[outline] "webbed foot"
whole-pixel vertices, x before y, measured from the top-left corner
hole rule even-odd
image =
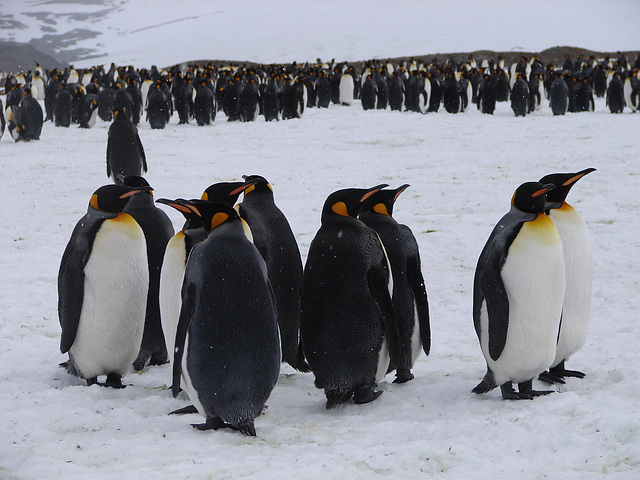
[[[414,379],[414,375],[412,373],[410,369],[397,369],[396,373],[396,377],[393,383],[405,383],[413,379]]]
[[[369,403],[373,401],[379,397],[383,392],[374,390],[373,387],[361,387],[356,390],[353,397],[355,404],[362,404]]]
[[[169,415],[174,415],[191,414],[198,413],[198,411],[194,405],[190,405],[185,407],[184,407],[170,412]]]

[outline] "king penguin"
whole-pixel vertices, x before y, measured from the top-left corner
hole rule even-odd
[[[157,199],[158,203],[169,205],[183,214],[185,221],[183,228],[170,239],[165,250],[162,267],[160,274],[159,298],[161,323],[170,363],[172,363],[175,345],[175,337],[181,305],[181,292],[187,260],[193,247],[205,239],[206,235],[202,221],[197,208],[200,201],[179,199],[174,200],[164,199]],[[202,195],[202,200],[223,202],[233,206],[244,189],[251,185],[241,182],[221,182],[209,186]]]
[[[310,367],[315,376],[315,386],[324,390],[327,399],[326,408],[331,409],[353,398],[356,404],[372,402],[383,392],[374,390],[386,373],[395,366],[399,349],[399,341],[390,292],[391,274],[388,260],[377,233],[357,219],[363,202],[371,195],[387,185],[380,185],[369,189],[350,188],[336,191],[328,196],[322,209],[321,226],[310,245],[304,271],[300,301],[300,320],[303,349]]]
[[[174,396],[178,395],[181,383],[200,414],[206,418],[206,423],[193,426],[201,430],[231,427],[248,436],[256,436],[254,420],[263,411],[265,403],[278,380],[281,357],[276,312],[265,263],[256,247],[246,238],[241,221],[234,208],[223,202],[208,202],[197,207],[209,236],[192,249],[186,266],[181,309],[176,338],[172,388]]]
[[[471,391],[478,394],[486,393],[500,385],[503,399],[528,399],[553,392],[533,390],[532,380],[552,364],[556,351],[556,343],[565,290],[565,274],[563,248],[559,233],[553,222],[545,213],[545,195],[554,185],[528,181],[517,188],[512,198],[511,209],[496,225],[480,255],[474,277],[473,310],[474,325],[487,365],[487,372],[482,381]],[[511,385],[518,382],[518,393]]]
[[[128,117],[125,110],[117,108],[113,111],[114,119],[108,130],[108,135],[106,155],[107,176],[113,179],[116,184],[122,181],[118,179],[118,175],[126,176],[140,176],[148,170],[144,149],[138,133],[137,127],[133,123]]]
[[[552,383],[564,383],[564,377],[584,378],[584,373],[565,369],[565,362],[583,346],[586,341],[589,319],[592,284],[592,255],[586,223],[578,211],[565,201],[570,190],[577,181],[596,169],[590,168],[575,173],[557,173],[548,175],[540,179],[540,183],[551,183],[556,187],[546,195],[548,213],[558,230],[562,240],[566,278],[566,287],[559,332],[557,340],[556,357],[549,370],[539,376],[540,380]]]
[[[173,224],[165,212],[155,205],[153,197],[153,191],[145,178],[137,176],[130,176],[120,180],[127,186],[134,187],[149,187],[149,190],[130,199],[123,211],[132,216],[143,230],[146,242],[149,274],[149,286],[143,339],[138,356],[133,363],[134,370],[141,371],[148,361],[150,365],[161,365],[169,362],[162,329],[160,313],[159,296],[160,273],[167,244],[174,234]]]
[[[119,185],[106,185],[97,189],[90,199],[87,213],[76,225],[62,257],[58,278],[58,312],[62,331],[60,347],[62,353],[69,353],[69,360],[61,364],[71,374],[85,379],[88,385],[96,384],[98,375],[107,375],[105,386],[122,387],[121,379],[129,370],[140,349],[144,327],[146,303],[149,279],[145,238],[142,229],[132,217],[122,211],[130,197],[147,191],[149,187],[132,188]]]
[[[414,378],[411,370],[422,350],[428,356],[431,344],[429,311],[426,288],[421,269],[421,263],[418,244],[410,228],[397,222],[392,215],[395,202],[399,196],[410,185],[406,184],[392,190],[381,190],[372,195],[364,202],[359,219],[378,233],[390,261],[393,283],[392,299],[399,337],[401,350],[394,383],[404,383]]]
[[[252,233],[254,243],[265,260],[275,300],[281,337],[283,360],[299,371],[308,371],[308,366],[304,360],[299,333],[299,293],[302,282],[303,266],[298,245],[289,223],[284,214],[275,203],[272,186],[265,178],[258,175],[244,176],[245,182],[255,183],[244,191],[244,197],[238,208],[240,217],[246,221]]]

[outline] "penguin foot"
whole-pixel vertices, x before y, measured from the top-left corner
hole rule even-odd
[[[231,426],[225,423],[222,419],[218,417],[212,418],[207,418],[205,424],[192,424],[190,425],[200,431],[211,430],[217,430],[223,428],[232,428]]]
[[[565,382],[562,376],[557,375],[550,371],[546,371],[541,373],[538,377],[539,380],[549,384],[565,384]]]
[[[579,378],[581,379],[585,377],[585,373],[579,371],[573,370],[564,370],[564,376],[569,377]]]
[[[123,385],[121,380],[121,376],[117,374],[109,374],[108,376],[107,374],[106,382],[97,384],[101,386],[122,389],[126,388],[126,385]]]
[[[163,355],[159,355],[157,356],[153,356],[150,358],[149,365],[152,366],[158,366],[163,365],[169,363],[169,359],[168,359],[167,355],[161,356]]]
[[[371,387],[361,387],[356,390],[353,397],[355,404],[362,404],[369,403],[373,401],[379,397],[383,392],[381,391],[376,391]]]
[[[235,426],[232,426],[232,428],[236,429],[242,433],[246,436],[251,436],[255,437],[256,433],[255,429],[254,422],[253,420],[246,420],[241,422]]]
[[[184,407],[170,412],[169,415],[174,415],[191,414],[198,413],[198,411],[194,405],[190,405],[185,407]]]
[[[535,390],[534,391],[532,387],[533,383],[533,379],[525,382],[519,383],[519,395],[524,395],[528,396],[532,398],[539,396],[547,395],[555,392],[551,390],[539,391]]]
[[[87,386],[89,386],[93,385],[97,383],[97,377],[90,377],[92,378],[85,379],[87,384]]]
[[[414,375],[412,374],[410,369],[397,369],[396,373],[396,377],[393,383],[399,383],[397,384],[405,383],[413,379],[414,379]]]

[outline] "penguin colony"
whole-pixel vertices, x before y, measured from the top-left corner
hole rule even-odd
[[[173,413],[199,413],[206,422],[192,425],[201,430],[231,428],[255,437],[255,422],[276,384],[282,362],[314,375],[315,386],[325,391],[327,410],[349,401],[359,404],[373,402],[382,392],[376,388],[384,376],[393,372],[397,385],[413,380],[412,367],[422,351],[428,356],[431,345],[429,306],[417,242],[410,228],[400,224],[392,217],[395,201],[410,185],[389,189],[386,183],[368,188],[346,188],[329,194],[321,211],[321,226],[312,242],[304,265],[292,230],[275,202],[272,184],[258,174],[208,186],[199,197],[156,200],[183,213],[186,223],[177,234],[164,212],[154,205],[152,188],[142,176],[148,167],[136,127],[145,109],[152,128],[163,128],[177,109],[180,123],[208,124],[221,109],[229,120],[255,121],[260,114],[267,120],[299,118],[307,106],[328,107],[332,102],[349,105],[359,97],[364,108],[436,112],[442,104],[448,113],[464,112],[472,102],[484,113],[492,113],[496,101],[510,101],[515,115],[524,115],[540,107],[542,94],[549,97],[553,112],[592,110],[592,93],[605,92],[612,113],[638,104],[637,68],[613,72],[600,86],[602,65],[582,62],[557,74],[551,66],[543,73],[535,59],[514,66],[510,75],[493,61],[478,69],[471,59],[464,65],[382,65],[368,62],[361,76],[350,65],[227,69],[210,67],[165,73],[112,68],[107,74],[96,68],[85,85],[87,73],[57,72],[52,76],[37,71],[23,89],[16,77],[8,78],[7,119],[15,140],[38,139],[43,120],[34,86],[42,82],[47,117],[60,126],[92,127],[96,116],[112,122],[107,141],[107,175],[115,183],[98,188],[90,198],[87,213],[78,222],[63,253],[58,279],[61,352],[69,357],[61,366],[88,383],[124,389],[122,379],[130,370],[171,363],[173,396],[183,391],[193,404]],[[482,395],[500,386],[503,399],[529,399],[552,392],[533,389],[533,380],[564,384],[566,377],[585,377],[582,372],[565,369],[565,363],[586,343],[591,287],[591,259],[587,228],[579,213],[565,201],[573,184],[595,169],[549,175],[517,187],[508,213],[499,221],[481,253],[474,278],[473,321],[488,371],[472,392]],[[45,96],[54,83],[53,95]]]
[[[501,58],[476,62],[471,55],[465,62],[435,58],[430,62],[412,60],[395,64],[371,60],[364,63],[360,73],[350,63],[324,63],[319,59],[314,63],[279,65],[195,65],[184,68],[174,66],[163,72],[154,66],[150,68],[118,67],[114,64],[106,71],[102,65],[86,69],[44,70],[40,67],[18,75],[8,75],[4,81],[4,90],[7,96],[5,116],[14,141],[39,139],[43,121],[50,120],[62,128],[76,123],[82,128],[91,128],[98,117],[107,122],[112,121],[115,110],[124,110],[134,126],[144,119],[154,129],[163,129],[177,111],[178,124],[207,125],[216,120],[217,112],[222,111],[228,121],[252,122],[263,116],[266,121],[301,118],[306,108],[328,108],[331,104],[351,105],[359,98],[363,110],[386,109],[423,113],[438,112],[441,107],[449,113],[464,113],[474,104],[481,113],[493,114],[497,102],[509,102],[515,116],[523,116],[541,109],[546,102],[554,115],[594,110],[594,97],[605,97],[610,112],[637,111],[640,105],[640,55],[632,62],[620,53],[616,60],[578,57],[574,62],[567,54],[563,65],[543,64],[538,56],[524,57],[507,67]],[[35,100],[44,100],[44,116],[41,108]]]

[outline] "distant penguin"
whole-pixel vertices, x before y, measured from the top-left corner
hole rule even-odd
[[[331,88],[329,80],[327,76],[324,71],[321,71],[317,78],[315,82],[316,94],[317,107],[322,108],[328,108],[331,102]]]
[[[118,175],[126,176],[140,176],[147,171],[147,164],[144,149],[139,137],[137,128],[128,117],[125,111],[116,108],[113,113],[114,119],[108,130],[108,135],[106,156],[107,172],[107,176],[113,179],[115,183],[121,183],[118,179]]]
[[[373,76],[375,82],[377,87],[376,96],[376,109],[386,109],[388,105],[389,101],[389,87],[388,82],[386,77],[379,72],[376,72]],[[361,91],[360,94],[361,97]]]
[[[282,118],[287,119],[302,118],[305,103],[303,95],[302,84],[296,81],[291,81],[289,77],[285,76],[283,83],[281,92],[282,106]]]
[[[278,379],[281,361],[277,319],[265,263],[257,249],[245,236],[242,223],[235,210],[226,203],[211,202],[199,208],[208,237],[192,249],[186,267],[179,324],[177,330],[172,389],[175,397],[179,392],[181,383],[200,414],[206,418],[206,423],[193,426],[201,430],[231,427],[248,436],[256,436],[254,421],[262,412],[266,402]]]
[[[564,383],[564,377],[584,378],[584,372],[565,370],[565,362],[583,346],[586,341],[589,320],[592,285],[592,258],[589,237],[586,224],[579,212],[566,202],[566,197],[575,183],[586,175],[594,171],[593,167],[574,173],[559,173],[547,175],[541,179],[540,183],[551,183],[556,187],[546,194],[546,204],[550,216],[557,228],[562,241],[566,276],[566,287],[559,331],[557,338],[556,355],[549,371],[542,373],[539,378],[550,383]]]
[[[497,99],[496,80],[495,76],[489,73],[485,73],[482,80],[479,85],[477,96],[477,106],[480,111],[485,114],[493,114],[495,110]]]
[[[606,93],[606,103],[611,113],[622,113],[625,105],[624,92],[624,85],[619,73],[615,72],[608,85]]]
[[[199,126],[208,125],[215,119],[216,110],[214,93],[204,80],[202,81],[198,87],[196,92],[196,96],[194,102],[194,116],[196,121]]]
[[[56,95],[54,100],[53,115],[53,119],[55,126],[65,127],[69,127],[71,123],[73,97],[70,91],[65,86],[61,84],[60,89]]]
[[[115,98],[115,91],[114,87],[108,87],[104,88],[98,92],[98,115],[104,122],[109,122],[113,119],[113,115],[112,111]]]
[[[115,85],[115,94],[112,106],[112,112],[119,111],[127,116],[129,120],[133,123],[134,119],[133,117],[134,103],[133,97],[131,95],[123,86],[121,82],[117,82]]]
[[[140,90],[140,86],[138,80],[134,75],[128,78],[126,89],[127,93],[131,96],[132,100],[132,109],[131,111],[132,115],[131,119],[134,124],[138,125],[140,120],[143,107],[143,101],[142,94]]]
[[[383,392],[374,390],[385,374],[396,366],[399,349],[398,333],[390,293],[391,273],[387,257],[377,233],[357,219],[363,202],[371,195],[387,185],[381,185],[368,189],[343,189],[330,194],[324,204],[321,218],[322,224],[310,245],[304,271],[300,300],[300,323],[304,354],[315,377],[315,386],[324,390],[327,399],[326,408],[331,409],[353,398],[357,404],[372,402]]]
[[[404,99],[405,87],[399,71],[394,71],[391,79],[389,83],[389,106],[391,110],[401,111],[404,103]]]
[[[282,347],[282,359],[294,368],[301,371],[309,371],[304,358],[300,341],[299,298],[303,272],[303,266],[298,245],[289,223],[284,214],[274,202],[273,189],[266,179],[258,175],[244,176],[245,182],[251,182],[255,184],[244,190],[244,198],[238,207],[240,217],[246,221],[252,233],[253,241],[266,263],[269,278],[274,295]]]
[[[495,73],[496,78],[495,82],[496,88],[496,98],[497,102],[505,102],[509,100],[511,86],[510,85],[509,78],[505,70],[501,68],[498,68]]]
[[[343,105],[349,106],[353,103],[354,99],[354,95],[355,81],[353,77],[350,73],[343,73],[340,78],[339,89],[339,103]]]
[[[542,103],[544,88],[543,83],[537,75],[533,75],[528,83],[529,89],[529,112],[539,111],[542,107]]]
[[[149,124],[152,129],[164,129],[171,117],[171,111],[169,105],[169,99],[167,95],[163,90],[160,83],[155,83],[149,90],[147,95],[146,118]]]
[[[551,84],[549,92],[549,99],[550,105],[553,115],[565,115],[568,110],[569,100],[569,89],[563,78],[558,74]]]
[[[19,136],[13,138],[15,141],[24,140],[22,141],[39,140],[41,134],[43,123],[43,111],[38,101],[32,97],[31,92],[29,88],[25,88],[23,92],[23,97],[17,107],[13,107],[14,111],[13,121],[16,126],[15,130]],[[15,114],[16,110],[20,113]]]
[[[522,74],[518,74],[518,75],[512,86],[510,95],[511,101],[511,107],[516,117],[517,116],[526,116],[529,111],[530,96],[528,83],[527,83]]]
[[[1,98],[0,100],[0,139],[1,139],[3,135],[5,130],[6,122],[4,114],[4,109],[3,104]]]
[[[601,98],[605,96],[607,87],[607,74],[604,68],[600,65],[596,65],[591,74],[593,85],[594,92],[597,97]]]
[[[255,121],[258,117],[260,108],[258,86],[256,83],[255,79],[251,78],[250,80],[246,81],[239,98],[240,117],[241,121],[246,122]]]
[[[640,107],[640,80],[637,75],[638,73],[638,69],[631,71],[625,80],[623,88],[625,101],[626,106],[632,111],[630,112],[636,112]]]
[[[145,191],[145,187],[131,188],[120,185],[106,185],[98,189],[91,197],[87,213],[76,225],[62,257],[58,278],[58,312],[62,331],[60,349],[63,354],[68,352],[69,360],[61,365],[71,374],[85,379],[88,385],[96,384],[98,376],[107,375],[105,386],[122,387],[121,379],[129,370],[138,353],[143,334],[148,278],[146,245],[142,229],[130,215],[122,212],[130,197]]]
[[[88,94],[84,96],[84,97],[80,106],[79,113],[79,128],[92,128],[95,124],[97,116],[98,108],[98,98],[96,94]]]
[[[362,108],[365,110],[375,109],[376,106],[378,87],[371,74],[369,74],[363,83],[361,88],[360,97]]]
[[[503,399],[515,400],[526,399],[553,392],[533,390],[532,380],[549,367],[554,360],[565,289],[565,273],[562,243],[557,229],[545,212],[545,195],[554,185],[528,181],[517,188],[512,198],[511,209],[497,224],[480,254],[474,277],[473,310],[474,325],[487,366],[487,372],[482,381],[471,392],[478,394],[486,393],[500,385]],[[512,386],[514,382],[520,386],[517,393]]]
[[[188,79],[178,85],[174,91],[175,108],[178,113],[179,120],[178,124],[187,124],[193,116],[193,97],[194,89],[190,79]]]
[[[131,198],[125,207],[123,211],[133,217],[143,230],[146,243],[149,277],[149,282],[143,338],[139,353],[133,364],[134,370],[141,371],[148,361],[150,365],[162,365],[169,361],[162,329],[159,300],[160,273],[167,244],[174,234],[173,224],[165,212],[155,205],[153,197],[153,191],[145,178],[137,176],[129,176],[120,180],[128,187],[150,187],[148,190]]]
[[[418,244],[410,228],[397,222],[392,216],[394,204],[398,197],[409,185],[405,184],[394,190],[380,190],[366,200],[359,215],[359,219],[378,233],[390,261],[393,283],[392,299],[400,344],[400,353],[394,383],[404,383],[414,378],[411,370],[422,350],[428,356],[431,342],[429,312],[426,288],[421,269],[421,263]]]
[[[281,90],[278,81],[277,76],[274,75],[265,86],[263,94],[261,96],[262,108],[265,121],[279,121],[281,117]]]
[[[578,84],[575,91],[575,108],[576,112],[593,112],[595,108],[595,104],[593,96],[593,90],[589,82],[588,78],[585,77],[578,80]]]
[[[447,71],[442,83],[443,91],[443,104],[447,112],[455,114],[461,112],[461,91],[459,83],[452,72]]]

